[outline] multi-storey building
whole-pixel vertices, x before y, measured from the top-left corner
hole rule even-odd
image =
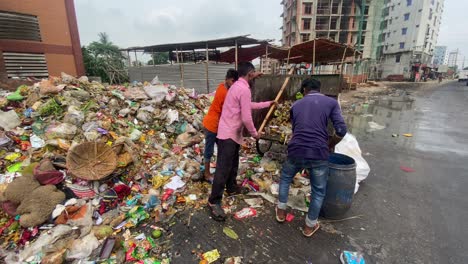
[[[20,1],[0,1],[0,78],[27,77],[37,77],[60,76],[62,71],[73,75],[84,75],[84,69],[75,11],[73,0],[51,0],[47,1],[24,0]]]
[[[372,35],[374,24],[371,18],[375,17],[373,7],[370,0],[282,0],[283,12],[281,16],[283,18],[282,35],[282,42],[284,46],[291,46],[316,38],[327,38],[342,43],[354,46],[363,52],[363,58],[368,58],[372,57]]]
[[[379,37],[380,44],[378,52],[380,59],[381,73],[380,77],[385,78],[389,75],[402,75],[406,78],[410,78],[414,77],[423,69],[430,66],[438,37],[442,13],[444,8],[444,0],[385,0],[382,17],[381,28],[382,31]]]
[[[433,61],[432,59],[432,64],[436,67],[440,65],[448,65],[448,50],[447,46],[436,46],[434,50]]]

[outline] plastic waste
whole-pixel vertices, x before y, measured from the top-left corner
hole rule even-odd
[[[4,129],[5,131],[9,131],[12,130],[21,124],[21,122],[17,114],[14,110],[9,110],[11,111],[5,112],[0,110],[0,127]]]
[[[238,220],[246,218],[253,217],[257,215],[257,211],[255,209],[248,207],[247,208],[243,208],[243,209],[239,211],[234,214],[234,218],[238,219]]]
[[[75,125],[67,123],[56,123],[48,126],[46,131],[46,135],[47,139],[73,139],[77,131],[77,127]]]
[[[344,251],[340,256],[340,260],[342,264],[365,264],[365,260],[363,254],[358,252]]]
[[[135,141],[139,139],[143,134],[140,130],[136,129],[133,129],[130,135],[130,139],[133,141]]]
[[[361,150],[358,142],[355,136],[349,133],[347,133],[339,143],[335,147],[335,152],[349,156],[355,160],[356,164],[356,175],[357,177],[355,189],[355,193],[358,191],[360,182],[366,179],[370,171],[370,167],[366,161],[362,156]]]
[[[171,125],[173,122],[178,121],[179,121],[179,112],[176,110],[169,109],[167,113],[167,119],[166,117],[167,123],[167,125]]]
[[[89,233],[89,234],[79,239],[74,240],[72,245],[68,253],[66,258],[69,259],[83,259],[89,257],[92,253],[100,244],[98,240],[94,235],[93,233]]]
[[[218,250],[216,249],[209,251],[204,253],[202,256],[204,260],[208,261],[208,263],[212,263],[216,261],[220,258],[220,254]]]
[[[69,106],[68,109],[67,113],[65,114],[64,119],[63,121],[66,123],[72,124],[76,126],[80,126],[83,122],[85,118],[84,113],[81,111],[75,106]]]
[[[55,86],[51,81],[47,79],[43,79],[39,84],[40,91],[39,91],[41,95],[56,94],[57,94],[65,88],[65,85],[63,85]]]
[[[150,97],[154,99],[156,103],[159,103],[163,101],[168,93],[168,88],[163,85],[148,85],[150,86],[146,86],[143,88],[146,94]]]

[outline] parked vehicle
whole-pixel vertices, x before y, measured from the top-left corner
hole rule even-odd
[[[468,81],[468,70],[461,70],[458,75],[458,80],[459,82],[464,81]]]

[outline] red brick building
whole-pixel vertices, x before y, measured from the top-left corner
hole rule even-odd
[[[74,4],[74,0],[12,0],[0,0],[0,77],[36,77],[59,76],[62,71],[75,76],[85,75]]]

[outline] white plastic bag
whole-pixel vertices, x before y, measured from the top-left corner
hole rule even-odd
[[[21,122],[17,114],[14,110],[11,110],[7,112],[4,112],[0,110],[0,127],[4,129],[5,131],[9,131],[15,128],[21,124]]]
[[[355,136],[349,133],[347,133],[343,139],[335,146],[335,152],[346,155],[354,159],[356,163],[356,175],[357,177],[355,189],[355,194],[358,190],[360,182],[366,179],[370,171],[370,167],[366,161],[362,156],[361,150],[359,146],[358,142]]]
[[[167,125],[171,125],[174,122],[179,120],[179,114],[177,110],[175,110],[169,109],[167,113],[167,118],[166,116],[167,121]]]
[[[89,257],[95,249],[99,246],[99,242],[93,233],[89,233],[89,234],[80,239],[76,239],[73,243],[71,248],[67,255],[67,259],[83,259]]]

